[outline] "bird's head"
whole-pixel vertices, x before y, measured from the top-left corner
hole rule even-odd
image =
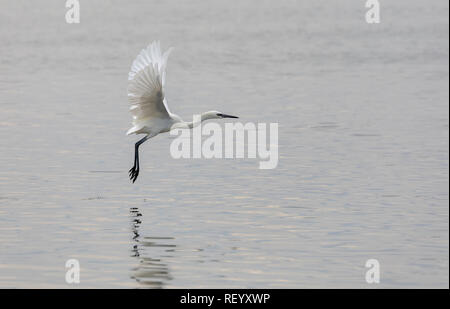
[[[209,111],[202,114],[202,121],[210,119],[215,119],[232,118],[239,118],[239,117],[226,114],[223,113],[218,111]]]

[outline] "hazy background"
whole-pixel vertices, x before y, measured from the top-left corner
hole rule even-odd
[[[365,260],[375,258],[381,263],[381,283],[378,287],[449,287],[449,86],[449,2],[445,0],[421,1],[381,1],[381,25],[365,23],[365,1],[81,1],[81,24],[65,23],[65,1],[0,1],[0,287],[72,287],[65,283],[65,260],[75,258],[81,262],[81,287],[282,288],[314,288],[373,287],[365,282]],[[167,96],[171,110],[189,121],[192,114],[212,109],[239,116],[242,122],[279,122],[279,164],[275,170],[258,170],[258,160],[173,160],[169,153],[170,138],[166,133],[141,146],[141,174],[135,184],[130,183],[127,173],[133,162],[133,146],[139,137],[124,136],[131,123],[126,93],[128,71],[137,53],[155,38],[161,40],[163,48],[175,47],[168,64]]]

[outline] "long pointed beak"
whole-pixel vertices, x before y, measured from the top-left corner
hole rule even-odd
[[[240,117],[225,114],[221,114],[222,117],[225,118],[238,118]]]

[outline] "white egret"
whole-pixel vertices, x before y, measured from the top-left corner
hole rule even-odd
[[[133,127],[128,130],[127,135],[134,134],[144,134],[146,135],[135,144],[135,154],[134,165],[129,171],[130,180],[134,183],[139,175],[139,146],[147,140],[161,133],[167,132],[174,128],[193,128],[193,122],[185,122],[177,115],[170,112],[167,103],[164,92],[166,70],[167,60],[172,48],[169,49],[162,55],[159,41],[154,41],[141,51],[132,64],[128,77],[128,99],[131,105],[130,109],[133,119],[132,123]],[[233,118],[239,118],[216,111],[210,111],[201,114],[201,122],[210,119]]]

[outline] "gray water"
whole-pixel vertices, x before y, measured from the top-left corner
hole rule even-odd
[[[81,267],[80,288],[135,288],[139,287],[190,288],[296,288],[449,287],[449,66],[449,1],[381,1],[381,24],[366,24],[364,1],[81,1],[81,24],[66,24],[64,1],[14,1],[0,0],[0,287],[72,288],[65,281],[67,259],[78,259]],[[124,135],[130,124],[126,91],[128,69],[138,52],[155,38],[161,40],[163,48],[176,47],[169,59],[166,94],[172,111],[189,121],[194,113],[213,109],[240,116],[241,122],[279,122],[279,163],[275,170],[260,170],[256,159],[172,159],[168,151],[172,138],[166,133],[141,146],[141,174],[135,184],[130,183],[127,173],[133,161],[133,146],[139,137]],[[366,260],[378,259],[381,269],[381,284],[371,286],[365,282]]]

